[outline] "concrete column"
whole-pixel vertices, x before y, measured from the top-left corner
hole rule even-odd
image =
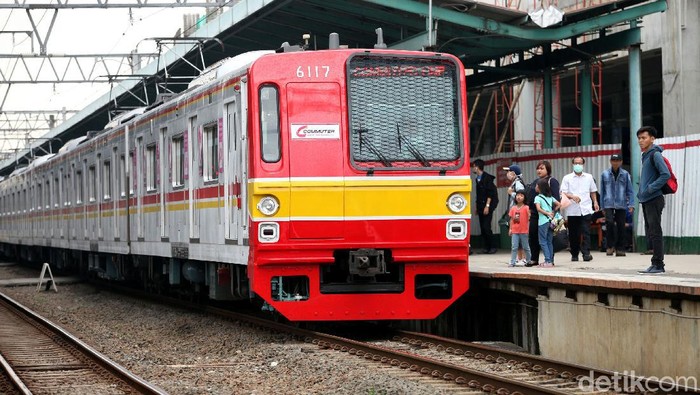
[[[629,73],[630,123],[630,150],[631,156],[630,161],[632,182],[635,188],[638,186],[641,163],[641,153],[637,141],[636,132],[642,125],[642,117],[641,110],[642,106],[641,99],[641,53],[639,44],[629,47]],[[636,21],[631,21],[631,27],[636,27]]]
[[[544,148],[553,148],[553,135],[552,108],[553,104],[552,97],[552,77],[551,70],[547,69],[543,75],[543,109],[544,143]]]
[[[663,26],[662,67],[664,103],[663,108],[663,137],[681,136],[700,132],[700,114],[695,103],[696,88],[700,83],[700,47],[696,44],[700,36],[700,27],[697,22],[700,15],[700,2],[694,1],[673,1],[668,3],[668,11],[663,14]]]
[[[590,63],[586,61],[582,70],[579,88],[581,93],[580,97],[581,117],[581,140],[582,146],[592,145],[593,141],[592,134],[592,99],[591,70]]]

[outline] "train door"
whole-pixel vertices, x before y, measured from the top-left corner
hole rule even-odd
[[[145,174],[143,166],[144,160],[143,155],[144,157],[143,137],[138,137],[136,141],[135,153],[136,169],[134,176],[136,189],[135,189],[137,208],[136,207],[137,225],[137,239],[143,239],[144,235],[143,228],[144,230],[144,214],[143,203],[144,187],[145,177],[143,181],[138,178]]]
[[[61,198],[59,201],[59,237],[62,239],[66,238],[67,218],[64,214],[66,207],[67,209],[66,201],[67,203],[68,188],[66,188],[66,175],[63,167],[59,172],[59,187]]]
[[[119,211],[120,189],[120,183],[119,183],[121,171],[123,171],[121,167],[121,163],[118,159],[118,148],[115,146],[112,151],[112,158],[111,162],[112,164],[110,182],[113,185],[110,189],[111,193],[110,194],[112,201],[112,208],[113,212],[112,221],[113,226],[112,231],[113,239],[118,240],[120,236],[119,227],[120,214]]]
[[[96,168],[96,179],[97,181],[95,189],[96,196],[97,218],[97,239],[103,239],[102,216],[102,203],[104,199],[103,188],[103,183],[105,182],[103,174],[103,168],[102,155],[98,153],[97,157]]]
[[[58,173],[54,173],[53,185],[52,196],[53,194],[52,221],[51,234],[51,238],[57,237],[58,233],[57,231],[59,220],[59,204],[60,198],[59,177]]]
[[[168,224],[167,217],[168,214],[167,209],[167,204],[166,199],[167,195],[166,191],[167,181],[166,167],[168,163],[168,158],[166,157],[168,150],[165,149],[167,128],[161,128],[159,136],[159,153],[162,157],[159,158],[159,171],[160,175],[159,179],[160,197],[160,237],[164,238],[168,236],[167,228]]]
[[[48,172],[45,176],[45,184],[44,193],[45,195],[43,200],[44,208],[44,216],[45,220],[42,225],[42,236],[47,239],[50,235],[50,231],[52,226],[51,203],[51,194],[50,181],[51,177]]]
[[[69,187],[74,191],[74,199],[72,199],[71,204],[74,205],[74,209],[72,211],[72,215],[70,216],[72,219],[70,226],[70,238],[74,240],[76,239],[76,229],[79,228],[78,223],[79,210],[78,205],[82,197],[80,194],[80,189],[78,177],[79,171],[76,171],[76,166],[74,162],[71,166],[72,179],[72,183]]]
[[[249,237],[248,220],[249,220],[247,199],[248,171],[248,149],[247,134],[248,130],[247,121],[248,106],[247,99],[248,95],[247,82],[242,81],[239,96],[240,100],[239,115],[237,124],[239,140],[238,169],[237,173],[239,176],[239,188],[238,193],[239,197],[238,202],[236,216],[239,244],[247,243]]]
[[[289,83],[287,87],[287,112],[290,128],[289,150],[291,186],[290,203],[290,238],[335,238],[343,236],[344,201],[344,152],[340,131],[342,109],[341,105],[340,86],[336,83]],[[323,205],[312,204],[323,201]],[[304,220],[293,220],[299,218]]]
[[[82,171],[79,176],[79,181],[81,184],[81,192],[80,197],[82,205],[82,225],[83,233],[82,237],[86,240],[88,239],[88,231],[89,227],[88,218],[89,189],[86,184],[86,182],[90,183],[87,161],[85,158],[82,163]]]
[[[234,97],[232,102],[226,104],[224,120],[224,142],[226,149],[224,150],[225,170],[225,229],[226,239],[235,240],[239,245],[244,243],[247,230],[247,219],[245,215],[245,196],[244,192],[246,169],[245,154],[245,134],[242,125],[244,118],[241,111],[241,94],[237,93]]]
[[[188,130],[188,142],[187,147],[188,153],[189,183],[188,181],[189,199],[189,207],[188,211],[189,227],[189,235],[190,239],[199,239],[199,211],[196,206],[197,200],[196,192],[198,185],[199,166],[195,166],[199,160],[197,153],[201,143],[201,139],[196,138],[199,131],[197,124],[197,116],[189,117]]]

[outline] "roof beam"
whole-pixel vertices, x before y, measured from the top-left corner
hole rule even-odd
[[[407,18],[403,15],[374,8],[364,6],[347,1],[303,0],[303,3],[341,13],[355,21],[359,20],[377,23],[378,25],[373,27],[387,27],[382,25],[389,21],[395,25],[417,30],[425,30],[425,22],[421,20]],[[386,1],[377,2],[378,5],[385,6]],[[392,3],[397,1],[390,1]]]
[[[550,52],[549,54],[539,55],[529,59],[498,68],[489,68],[489,72],[478,73],[467,77],[467,86],[477,87],[499,82],[517,77],[540,74],[544,69],[560,67],[577,61],[594,58],[599,55],[622,49],[641,42],[641,28],[633,28],[616,33],[571,47]],[[474,64],[467,66],[476,69],[485,69],[481,65]],[[519,71],[513,74],[515,70]]]
[[[145,53],[141,54],[91,54],[57,55],[49,54],[45,55],[27,54],[0,54],[0,59],[8,59],[4,67],[0,67],[0,84],[15,83],[20,84],[55,83],[69,82],[74,83],[90,83],[99,82],[102,76],[104,82],[108,82],[107,77],[111,75],[131,73],[141,68],[141,61],[149,62],[157,58],[158,54]]]
[[[542,42],[553,42],[579,35],[591,31],[599,30],[620,23],[640,18],[649,14],[666,11],[667,7],[666,0],[654,0],[652,2],[583,21],[555,28],[539,29],[528,29],[499,22],[491,19],[479,17],[464,13],[437,7],[433,7],[432,12],[433,18],[484,31],[494,34]],[[428,4],[412,0],[393,1],[389,2],[382,0],[363,0],[366,2],[421,15],[428,15],[429,9]]]
[[[231,4],[227,1],[218,0],[213,2],[180,0],[170,1],[164,1],[134,0],[131,1],[127,0],[120,2],[109,2],[109,0],[94,0],[94,3],[85,2],[81,3],[75,2],[70,2],[67,0],[59,0],[55,3],[42,3],[38,1],[21,0],[14,0],[13,2],[0,4],[0,9],[23,9],[27,10],[44,9],[42,10],[51,9],[55,10],[64,9],[99,9],[122,8],[171,8],[194,7],[222,7]]]

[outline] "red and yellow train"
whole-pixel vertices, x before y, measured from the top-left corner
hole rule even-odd
[[[265,305],[293,321],[427,319],[436,317],[468,289],[468,246],[470,223],[470,190],[467,113],[464,69],[458,59],[446,54],[375,49],[341,49],[299,52],[288,46],[282,50],[250,52],[223,61],[203,73],[181,94],[113,120],[105,129],[67,143],[58,154],[41,157],[0,182],[0,242],[5,253],[33,261],[49,261],[55,268],[78,267],[112,280],[138,281],[148,288],[200,295],[216,300],[262,299]]]

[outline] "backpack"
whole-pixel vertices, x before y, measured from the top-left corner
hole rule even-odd
[[[677,179],[672,169],[670,162],[667,158],[662,155],[662,157],[670,173],[670,177],[667,181],[662,187],[661,190],[664,195],[669,194],[675,194],[678,188],[678,184]]]

